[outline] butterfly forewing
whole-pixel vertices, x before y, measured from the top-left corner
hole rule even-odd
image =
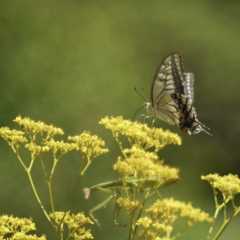
[[[175,53],[170,55],[165,59],[163,61],[157,71],[152,85],[152,90],[151,94],[152,102],[152,106],[155,110],[156,117],[157,117],[166,122],[170,124],[179,124],[179,113],[174,99],[172,98],[172,94],[176,93],[184,93],[183,81],[185,80],[183,72],[183,68],[180,53]]]
[[[179,53],[174,53],[167,57],[162,63],[158,69],[155,76],[153,81],[151,95],[153,106],[156,107],[159,103],[160,102],[162,97],[166,95],[172,94],[176,92],[183,93],[184,91],[182,83],[184,80],[183,69],[181,59],[181,57]]]

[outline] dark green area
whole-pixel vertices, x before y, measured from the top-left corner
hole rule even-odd
[[[221,174],[234,173],[239,174],[240,165],[239,161],[240,103],[239,91],[240,87],[240,60],[239,1],[147,1],[54,1],[0,0],[0,126],[16,127],[12,121],[18,114],[61,127],[67,135],[80,133],[84,130],[89,130],[103,138],[112,152],[96,160],[84,179],[84,184],[89,186],[116,178],[109,173],[118,153],[117,147],[110,134],[97,122],[106,115],[112,116],[122,115],[126,118],[132,118],[137,109],[142,106],[143,100],[134,92],[133,87],[144,88],[144,94],[148,97],[152,79],[157,68],[164,57],[173,52],[182,53],[185,71],[195,73],[195,103],[199,120],[211,128],[212,137],[202,133],[195,136],[189,136],[179,130],[177,126],[170,126],[158,121],[157,126],[169,129],[180,134],[183,139],[182,147],[170,146],[164,149],[161,156],[166,162],[181,169],[181,180],[177,185],[164,190],[163,197],[173,195],[180,200],[191,201],[194,205],[212,213],[214,209],[211,191],[207,183],[200,180],[200,175],[217,172]],[[50,240],[54,238],[30,190],[26,176],[16,158],[4,141],[0,139],[1,185],[0,212],[12,214],[19,217],[32,216],[37,225],[38,233],[46,233]],[[55,198],[59,200],[59,210],[71,191],[70,185],[76,178],[77,156],[65,159],[59,167],[60,174],[56,178],[56,187]],[[113,205],[98,213],[98,216],[107,216],[101,220],[101,228],[94,227],[95,239],[126,239],[126,230],[113,226],[112,219]],[[240,239],[239,218],[232,222],[221,239]],[[207,224],[196,227],[181,239],[204,239]],[[80,204],[74,210],[90,209],[100,200],[98,196],[81,206],[83,199],[80,191],[76,201]],[[43,191],[45,186],[39,175],[39,188]]]

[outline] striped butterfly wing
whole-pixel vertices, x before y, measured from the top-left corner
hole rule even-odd
[[[160,119],[172,125],[175,124],[179,124],[180,114],[178,105],[176,104],[176,100],[173,96],[173,94],[178,94],[181,96],[181,94],[184,94],[184,88],[183,83],[185,80],[182,62],[180,53],[174,53],[165,58],[158,69],[154,78],[151,91],[152,109],[150,110],[154,111],[154,115]],[[175,96],[177,99],[177,95]]]
[[[196,134],[202,131],[208,134],[208,135],[212,135],[205,129],[209,129],[208,130],[210,129],[207,127],[197,119],[197,114],[195,109],[193,105],[194,101],[194,74],[185,72],[184,74],[185,78],[185,81],[183,82],[184,90],[184,95],[181,96],[181,98],[176,99],[176,103],[178,104],[181,114],[179,126],[183,131],[187,132],[191,135],[192,134]]]
[[[180,53],[173,53],[164,59],[157,71],[152,85],[151,97],[152,103],[145,103],[145,105],[148,109],[151,115],[160,119],[170,124],[177,124],[184,132],[188,132],[190,135],[198,133],[203,131],[209,134],[206,130],[207,127],[198,121],[196,111],[192,104],[193,104],[194,100],[194,91],[193,87],[194,81],[194,73],[184,73],[182,61]]]

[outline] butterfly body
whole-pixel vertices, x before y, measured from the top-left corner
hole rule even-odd
[[[191,135],[203,131],[209,134],[206,130],[206,126],[201,123],[197,120],[197,116],[195,108],[192,105],[194,101],[194,91],[193,89],[194,77],[193,73],[184,73],[182,61],[180,53],[173,53],[164,59],[157,71],[154,78],[151,90],[151,102],[145,102],[144,106],[146,107],[150,116],[157,118],[172,125],[176,124],[185,132],[187,132]]]

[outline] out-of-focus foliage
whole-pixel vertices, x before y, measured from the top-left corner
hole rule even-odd
[[[44,121],[66,129],[67,134],[76,134],[88,130],[101,136],[108,145],[115,146],[110,135],[106,135],[97,123],[105,115],[122,115],[126,118],[132,118],[137,109],[142,106],[143,100],[134,92],[133,87],[144,88],[144,95],[149,99],[149,91],[154,73],[164,57],[173,52],[179,51],[183,56],[184,70],[195,73],[195,104],[199,119],[211,128],[212,137],[201,134],[194,136],[189,136],[180,131],[177,126],[170,126],[158,121],[156,125],[179,133],[184,138],[181,148],[170,146],[163,150],[161,158],[165,158],[168,163],[181,168],[181,180],[178,186],[171,189],[179,199],[193,202],[200,205],[204,204],[207,211],[211,210],[214,205],[207,185],[200,181],[200,175],[215,172],[222,174],[239,173],[238,137],[240,133],[239,123],[240,119],[239,103],[240,73],[239,63],[240,37],[239,24],[240,18],[239,11],[240,5],[239,1],[224,2],[220,1],[136,1],[83,1],[79,0],[61,1],[0,0],[0,126],[11,125],[11,120],[19,114]],[[28,183],[14,156],[1,139],[0,144],[1,178],[0,176],[1,192],[0,206],[2,212],[27,217],[31,213],[37,227],[41,226],[40,233],[45,233],[46,228],[41,224],[40,211],[36,203],[25,201],[33,196],[26,186],[26,192],[20,191],[18,186]],[[118,153],[118,151],[95,164],[90,171],[93,177],[85,180],[85,184],[92,185],[103,180],[110,180],[115,177],[107,174]],[[240,235],[237,221],[232,223],[221,239],[238,239]],[[76,177],[69,172],[68,179],[62,179],[60,174],[55,180],[55,184],[59,185],[59,195],[62,188],[67,188],[70,181]],[[96,229],[100,239],[107,239],[112,234],[102,235],[112,222],[110,218],[106,226],[101,226],[102,230]],[[196,240],[198,228],[192,234]],[[67,164],[63,165],[63,171],[67,171]],[[91,204],[87,202],[85,208],[89,209]],[[113,231],[118,232],[118,228],[112,227]],[[188,183],[188,188],[183,184]],[[122,234],[119,239],[124,239]]]

